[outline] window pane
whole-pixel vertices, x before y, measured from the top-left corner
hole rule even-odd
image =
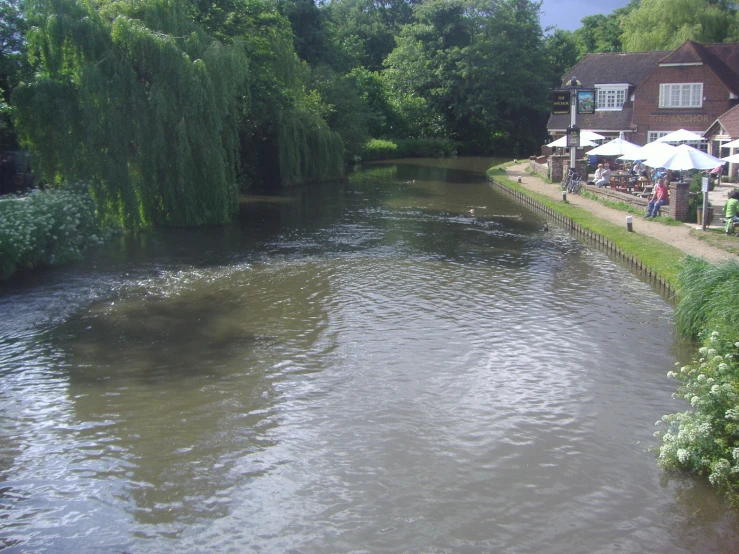
[[[702,84],[694,84],[692,87],[692,99],[691,105],[695,107],[702,107]]]

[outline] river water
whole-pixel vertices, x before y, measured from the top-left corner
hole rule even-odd
[[[739,552],[739,525],[711,488],[691,479],[664,476],[655,465],[655,422],[664,414],[686,409],[665,373],[692,353],[671,334],[672,307],[646,283],[602,253],[489,187],[483,173],[494,159],[452,159],[370,164],[350,174],[348,182],[309,187],[280,196],[254,196],[244,200],[239,221],[227,228],[165,231],[119,238],[75,264],[20,276],[0,289],[0,549],[10,552],[514,553]]]

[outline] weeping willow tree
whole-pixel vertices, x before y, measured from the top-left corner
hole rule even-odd
[[[318,91],[308,91],[309,69],[306,63],[300,61],[294,49],[290,23],[269,4],[258,0],[246,0],[242,8],[253,16],[240,31],[246,42],[250,63],[250,110],[243,127],[245,157],[259,153],[262,158],[261,163],[273,164],[263,168],[275,178],[270,180],[284,186],[294,186],[307,182],[333,179],[344,175],[344,143],[339,134],[331,130],[325,120],[325,115],[332,107],[326,106]]]
[[[248,89],[248,58],[244,43],[236,38],[224,44],[208,36],[191,21],[191,5],[184,0],[141,0],[125,2],[82,0],[27,0],[28,16],[33,25],[27,41],[38,72],[35,80],[16,89],[13,96],[17,128],[23,141],[36,156],[35,171],[51,184],[80,179],[90,182],[103,213],[128,226],[154,225],[189,226],[229,222],[238,205],[236,178],[239,154],[239,127],[244,115],[244,102]]]

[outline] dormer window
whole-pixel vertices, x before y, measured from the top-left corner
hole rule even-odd
[[[660,84],[659,108],[701,108],[703,97],[703,83],[676,83],[672,84]]]
[[[628,85],[624,84],[611,84],[609,85],[596,85],[597,103],[596,111],[621,110],[625,102],[628,88]]]

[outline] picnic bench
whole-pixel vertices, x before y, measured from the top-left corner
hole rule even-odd
[[[610,181],[610,188],[617,191],[641,196],[648,188],[650,195],[652,189],[645,177],[639,177],[630,173],[624,172],[613,174]]]

